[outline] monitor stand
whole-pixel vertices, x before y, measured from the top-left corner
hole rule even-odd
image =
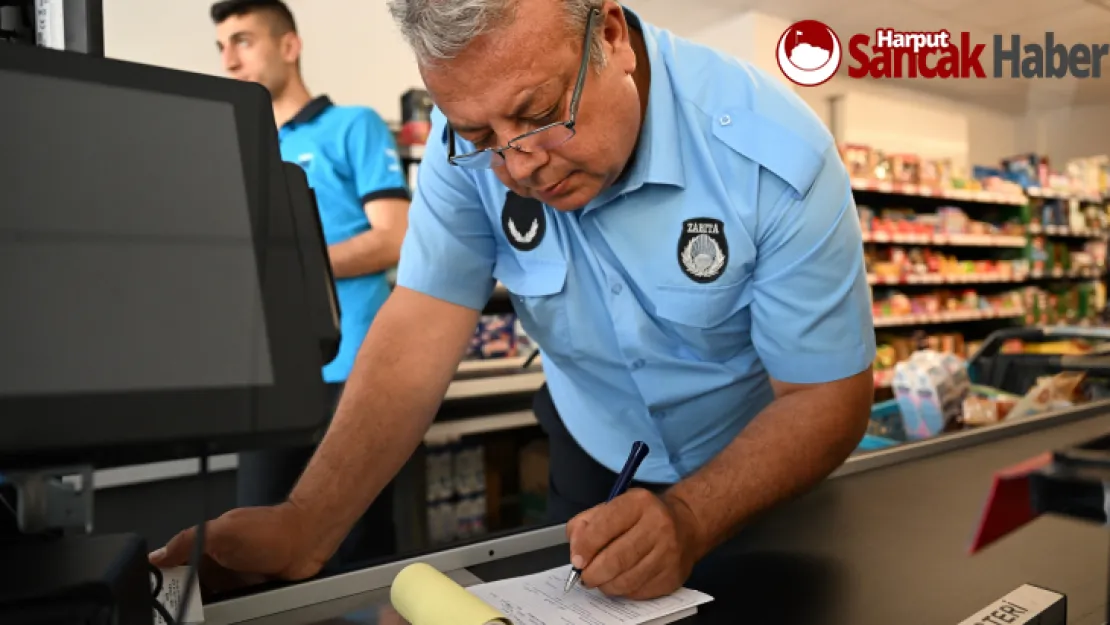
[[[93,488],[91,467],[62,467],[57,469],[26,472],[4,472],[0,483],[14,493],[15,502],[3,501],[0,514],[15,513],[13,530],[0,534],[3,564],[0,568],[0,623],[7,625],[89,624],[94,625],[153,625],[152,583],[145,541],[135,534],[92,535]],[[68,481],[69,476],[79,476],[83,483],[78,486]]]

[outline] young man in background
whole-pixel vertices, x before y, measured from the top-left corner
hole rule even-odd
[[[326,95],[312,96],[300,72],[301,42],[291,10],[281,0],[224,0],[211,6],[211,17],[217,29],[217,45],[225,71],[233,78],[262,84],[271,94],[283,159],[301,165],[316,195],[341,312],[342,337],[337,357],[322,369],[335,405],[373,318],[391,291],[384,272],[397,264],[407,221],[409,194],[391,131],[374,110],[363,106],[335,106]],[[241,453],[238,471],[238,506],[267,506],[284,501],[314,451],[307,447]],[[336,564],[389,555],[395,550],[391,492],[377,499],[350,534],[332,562]]]

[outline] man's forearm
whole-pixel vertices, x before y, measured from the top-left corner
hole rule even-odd
[[[377,273],[387,270],[395,266],[398,262],[403,234],[392,230],[371,229],[348,240],[329,246],[328,251],[334,278],[348,278]]]
[[[851,454],[866,431],[871,399],[870,393],[836,391],[832,388],[815,387],[794,392],[776,399],[755,418],[732,443],[701,469],[669,489],[666,495],[694,525],[699,559],[731,536],[745,521],[808,490],[829,475]]]
[[[351,373],[338,409],[326,434],[288,500],[302,512],[312,536],[314,554],[324,561],[335,551],[357,519],[399,471],[422,440],[449,385],[477,319],[477,312],[408,306],[392,306],[387,302],[370,330]],[[404,292],[406,299],[426,296]],[[437,323],[428,323],[428,317],[437,318]],[[392,300],[402,294],[395,291]]]

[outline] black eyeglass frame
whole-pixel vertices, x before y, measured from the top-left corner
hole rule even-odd
[[[458,155],[455,152],[456,134],[448,123],[448,162],[453,166],[467,167],[457,161],[471,158],[488,153],[492,156],[500,156],[504,161],[504,151],[513,150],[528,153],[516,145],[521,141],[560,126],[567,128],[572,134],[564,142],[572,140],[576,133],[576,124],[579,105],[590,62],[590,48],[592,43],[594,27],[596,20],[601,14],[597,8],[592,8],[586,21],[586,31],[582,48],[582,58],[570,104],[570,115],[568,120],[548,124],[520,135],[509,141],[505,146],[486,148]]]

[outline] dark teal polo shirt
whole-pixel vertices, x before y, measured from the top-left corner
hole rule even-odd
[[[283,160],[300,165],[306,173],[309,184],[315,192],[325,238],[328,246],[348,240],[373,228],[363,207],[369,201],[386,198],[408,199],[410,195],[391,131],[378,114],[366,106],[336,106],[327,96],[318,96],[278,130]],[[327,382],[345,382],[358,351],[373,319],[391,291],[384,272],[351,278],[337,279],[335,286],[341,312],[341,341],[337,357],[322,369]]]

